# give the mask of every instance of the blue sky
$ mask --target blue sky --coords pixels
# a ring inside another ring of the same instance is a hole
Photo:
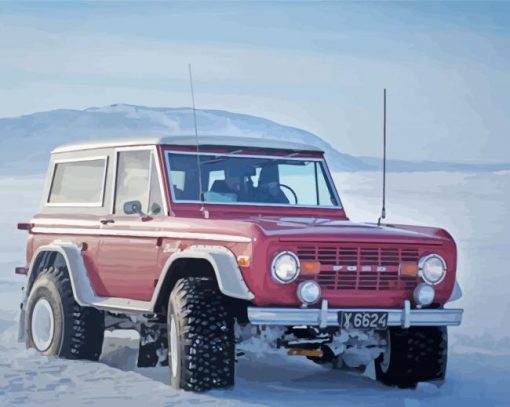
[[[60,2],[0,3],[0,118],[56,108],[83,108],[122,102],[153,106],[186,106],[190,104],[187,64],[193,63],[197,107],[222,109],[258,115],[314,132],[348,154],[376,156],[380,154],[382,88],[388,87],[389,158],[486,162],[510,161],[510,3],[495,2],[401,3],[281,2],[158,2],[104,2],[74,3]]]

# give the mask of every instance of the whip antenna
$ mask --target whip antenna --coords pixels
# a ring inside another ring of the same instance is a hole
[[[201,204],[200,211],[204,216],[204,217],[208,218],[208,213],[205,208],[202,181],[202,176],[200,159],[199,152],[199,142],[197,121],[196,112],[194,93],[192,74],[191,64],[188,65],[189,70],[190,92],[191,90],[192,107],[194,123],[194,127],[196,146],[198,175],[199,197]]]
[[[381,219],[385,219],[386,215],[385,201],[386,181],[386,88],[384,88],[383,99],[383,188],[382,205],[382,209],[381,216],[378,220],[378,227],[381,223]]]

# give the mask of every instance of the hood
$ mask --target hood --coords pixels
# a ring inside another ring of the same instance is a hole
[[[306,217],[253,217],[245,220],[257,225],[267,237],[278,237],[280,241],[340,242],[364,242],[422,244],[442,245],[445,238],[434,233],[436,229],[419,227],[419,231],[408,227],[402,228],[390,225],[380,225],[364,223],[358,223],[346,220]]]

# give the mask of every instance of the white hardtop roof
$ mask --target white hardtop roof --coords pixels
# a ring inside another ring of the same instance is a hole
[[[193,135],[178,135],[180,136],[146,137],[133,138],[99,139],[67,144],[55,148],[51,153],[60,153],[101,148],[133,146],[158,145],[196,146],[196,137]],[[230,136],[202,136],[198,138],[199,146],[220,146],[277,149],[294,151],[323,152],[320,148],[310,145],[271,139]]]

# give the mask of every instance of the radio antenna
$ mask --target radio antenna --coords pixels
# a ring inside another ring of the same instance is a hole
[[[194,127],[196,146],[196,151],[198,174],[199,197],[201,204],[200,211],[204,217],[208,218],[208,212],[205,208],[204,197],[202,183],[202,176],[200,159],[199,152],[199,142],[198,131],[195,102],[194,93],[191,64],[188,65],[189,70],[190,92],[191,90],[192,107],[194,123]]]
[[[382,209],[381,216],[378,220],[378,227],[381,223],[381,219],[386,219],[385,197],[386,185],[386,88],[384,88],[383,99],[383,188],[382,205]]]

